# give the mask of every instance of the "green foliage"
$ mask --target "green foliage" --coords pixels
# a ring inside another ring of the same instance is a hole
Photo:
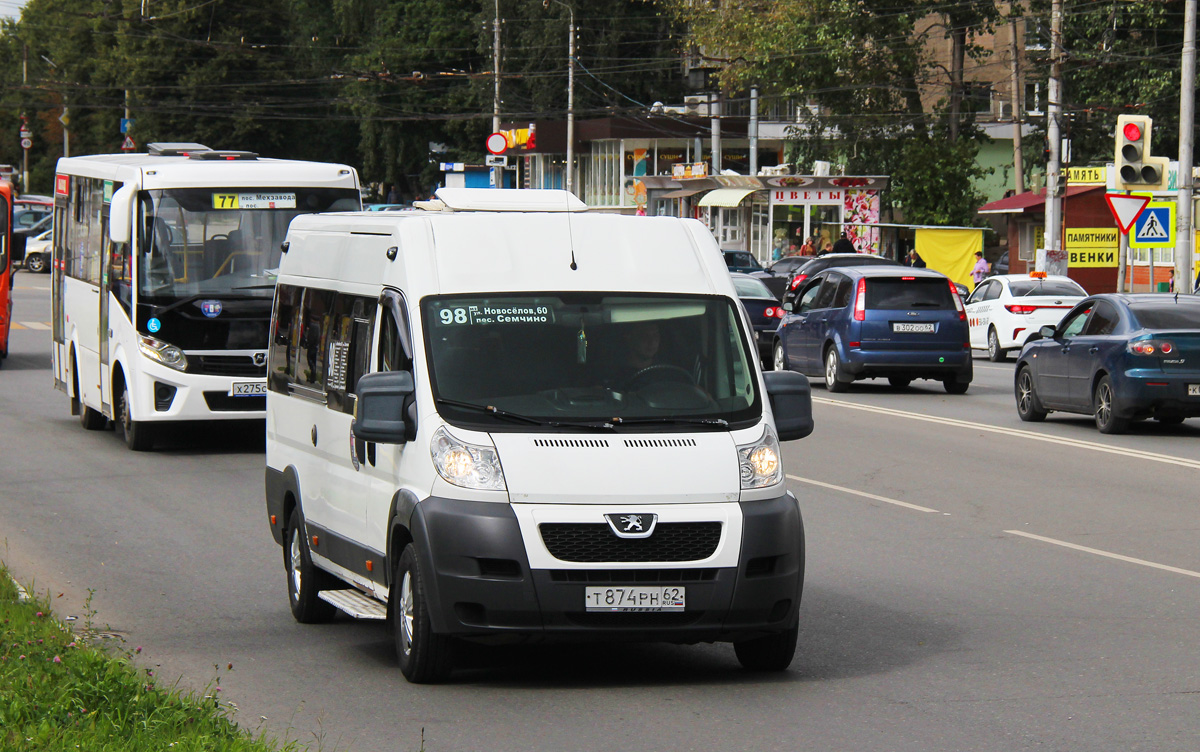
[[[254,738],[237,726],[229,716],[229,704],[218,700],[216,687],[205,697],[160,686],[151,669],[137,667],[130,653],[114,655],[91,645],[86,634],[75,634],[54,618],[43,600],[18,601],[16,588],[5,569],[0,565],[0,752],[45,752],[82,749],[91,752],[157,752],[182,750],[192,752],[261,752],[298,749],[294,741],[281,745],[265,737]]]
[[[657,0],[690,29],[694,45],[719,66],[718,78],[727,90],[738,91],[757,84],[767,96],[791,98],[817,107],[794,131],[787,158],[800,166],[821,159],[844,165],[848,174],[890,174],[893,188],[883,196],[885,212],[889,203],[903,208],[905,221],[916,223],[973,224],[980,196],[970,185],[982,174],[974,162],[979,137],[969,113],[958,114],[956,102],[961,95],[961,73],[938,66],[929,54],[929,40],[954,39],[964,57],[981,53],[972,41],[1000,17],[997,3],[992,0],[918,0],[900,5],[892,0],[730,0],[713,5],[685,0]],[[944,87],[947,96],[933,107],[922,100],[922,86]]]
[[[1113,160],[1115,119],[1122,114],[1140,114],[1154,117],[1152,154],[1176,159],[1178,150],[1180,72],[1184,0],[1127,0],[1103,3],[1080,3],[1064,15],[1064,110],[1068,119],[1063,132],[1071,139],[1073,164],[1102,163]],[[1031,7],[1049,27],[1049,3],[1039,0]],[[1045,62],[1031,73],[1045,81],[1049,71]],[[1037,125],[1044,134],[1044,122]]]

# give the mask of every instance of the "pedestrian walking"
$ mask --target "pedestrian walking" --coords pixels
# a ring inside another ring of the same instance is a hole
[[[977,260],[971,273],[976,286],[980,283],[987,277],[991,267],[984,257],[982,251],[977,251],[975,254]]]
[[[842,232],[839,239],[833,244],[832,251],[834,253],[856,253],[857,251],[852,241],[850,241],[846,233]]]

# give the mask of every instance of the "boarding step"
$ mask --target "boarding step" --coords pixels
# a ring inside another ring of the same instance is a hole
[[[359,619],[380,620],[386,620],[386,605],[367,596],[357,590],[351,589],[343,590],[326,590],[318,592],[318,597],[351,616]]]

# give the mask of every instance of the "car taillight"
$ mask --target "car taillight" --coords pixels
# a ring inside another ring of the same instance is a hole
[[[1039,306],[1027,305],[1009,305],[1005,304],[1005,309],[1012,313],[1024,315],[1033,313],[1034,311],[1038,310]]]
[[[794,290],[801,284],[805,281],[808,276],[806,273],[801,273],[796,275],[792,280],[790,284],[790,289]]]
[[[783,318],[784,314],[784,309],[781,307],[767,307],[764,311],[763,315],[768,318]]]
[[[854,306],[854,319],[857,321],[865,321],[865,296],[866,282],[865,278],[860,278],[857,284],[855,301]]]
[[[956,309],[958,312],[960,321],[966,321],[966,316],[964,306],[954,282],[948,279],[948,284]]]
[[[1163,356],[1170,355],[1174,350],[1174,346],[1172,342],[1164,340],[1151,339],[1136,341],[1129,343],[1128,348],[1131,353],[1142,355],[1158,355]]]

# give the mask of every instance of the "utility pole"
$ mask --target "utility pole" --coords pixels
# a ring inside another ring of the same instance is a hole
[[[22,193],[29,193],[29,148],[23,148],[23,156]],[[26,43],[23,48],[22,77],[23,87],[27,87],[28,83],[28,46]],[[28,137],[24,134],[28,131],[28,122],[26,113],[22,111],[21,120],[21,135],[24,140]]]
[[[1049,80],[1048,124],[1049,156],[1046,170],[1047,178],[1045,213],[1046,220],[1045,237],[1047,248],[1056,258],[1061,250],[1062,224],[1061,135],[1062,90],[1061,79],[1062,21],[1062,0],[1053,0],[1051,20],[1051,70]]]
[[[720,93],[718,88],[718,92],[710,93],[710,126],[712,169],[711,175],[720,175],[723,158],[721,140],[721,108]]]
[[[1196,68],[1196,32],[1197,0],[1186,0],[1184,38],[1182,55],[1178,165],[1178,184],[1175,259],[1175,286],[1177,291],[1192,292],[1195,275],[1193,255],[1194,240],[1193,221],[1193,153],[1194,103]]]
[[[493,48],[494,91],[492,129],[493,133],[500,131],[500,48],[501,38],[500,29],[499,0],[495,0],[495,14],[493,22],[493,29],[494,33]]]
[[[1013,120],[1013,150],[1015,189],[1017,194],[1025,192],[1025,185],[1023,169],[1022,136],[1022,119],[1019,65],[1019,54],[1017,42],[1017,25],[1015,17],[1010,16],[1011,93],[1010,97]]]
[[[567,120],[567,160],[565,177],[566,181],[566,191],[574,193],[574,76],[576,53],[575,28],[575,17],[573,7],[567,6],[570,12],[569,25],[568,107]]]

